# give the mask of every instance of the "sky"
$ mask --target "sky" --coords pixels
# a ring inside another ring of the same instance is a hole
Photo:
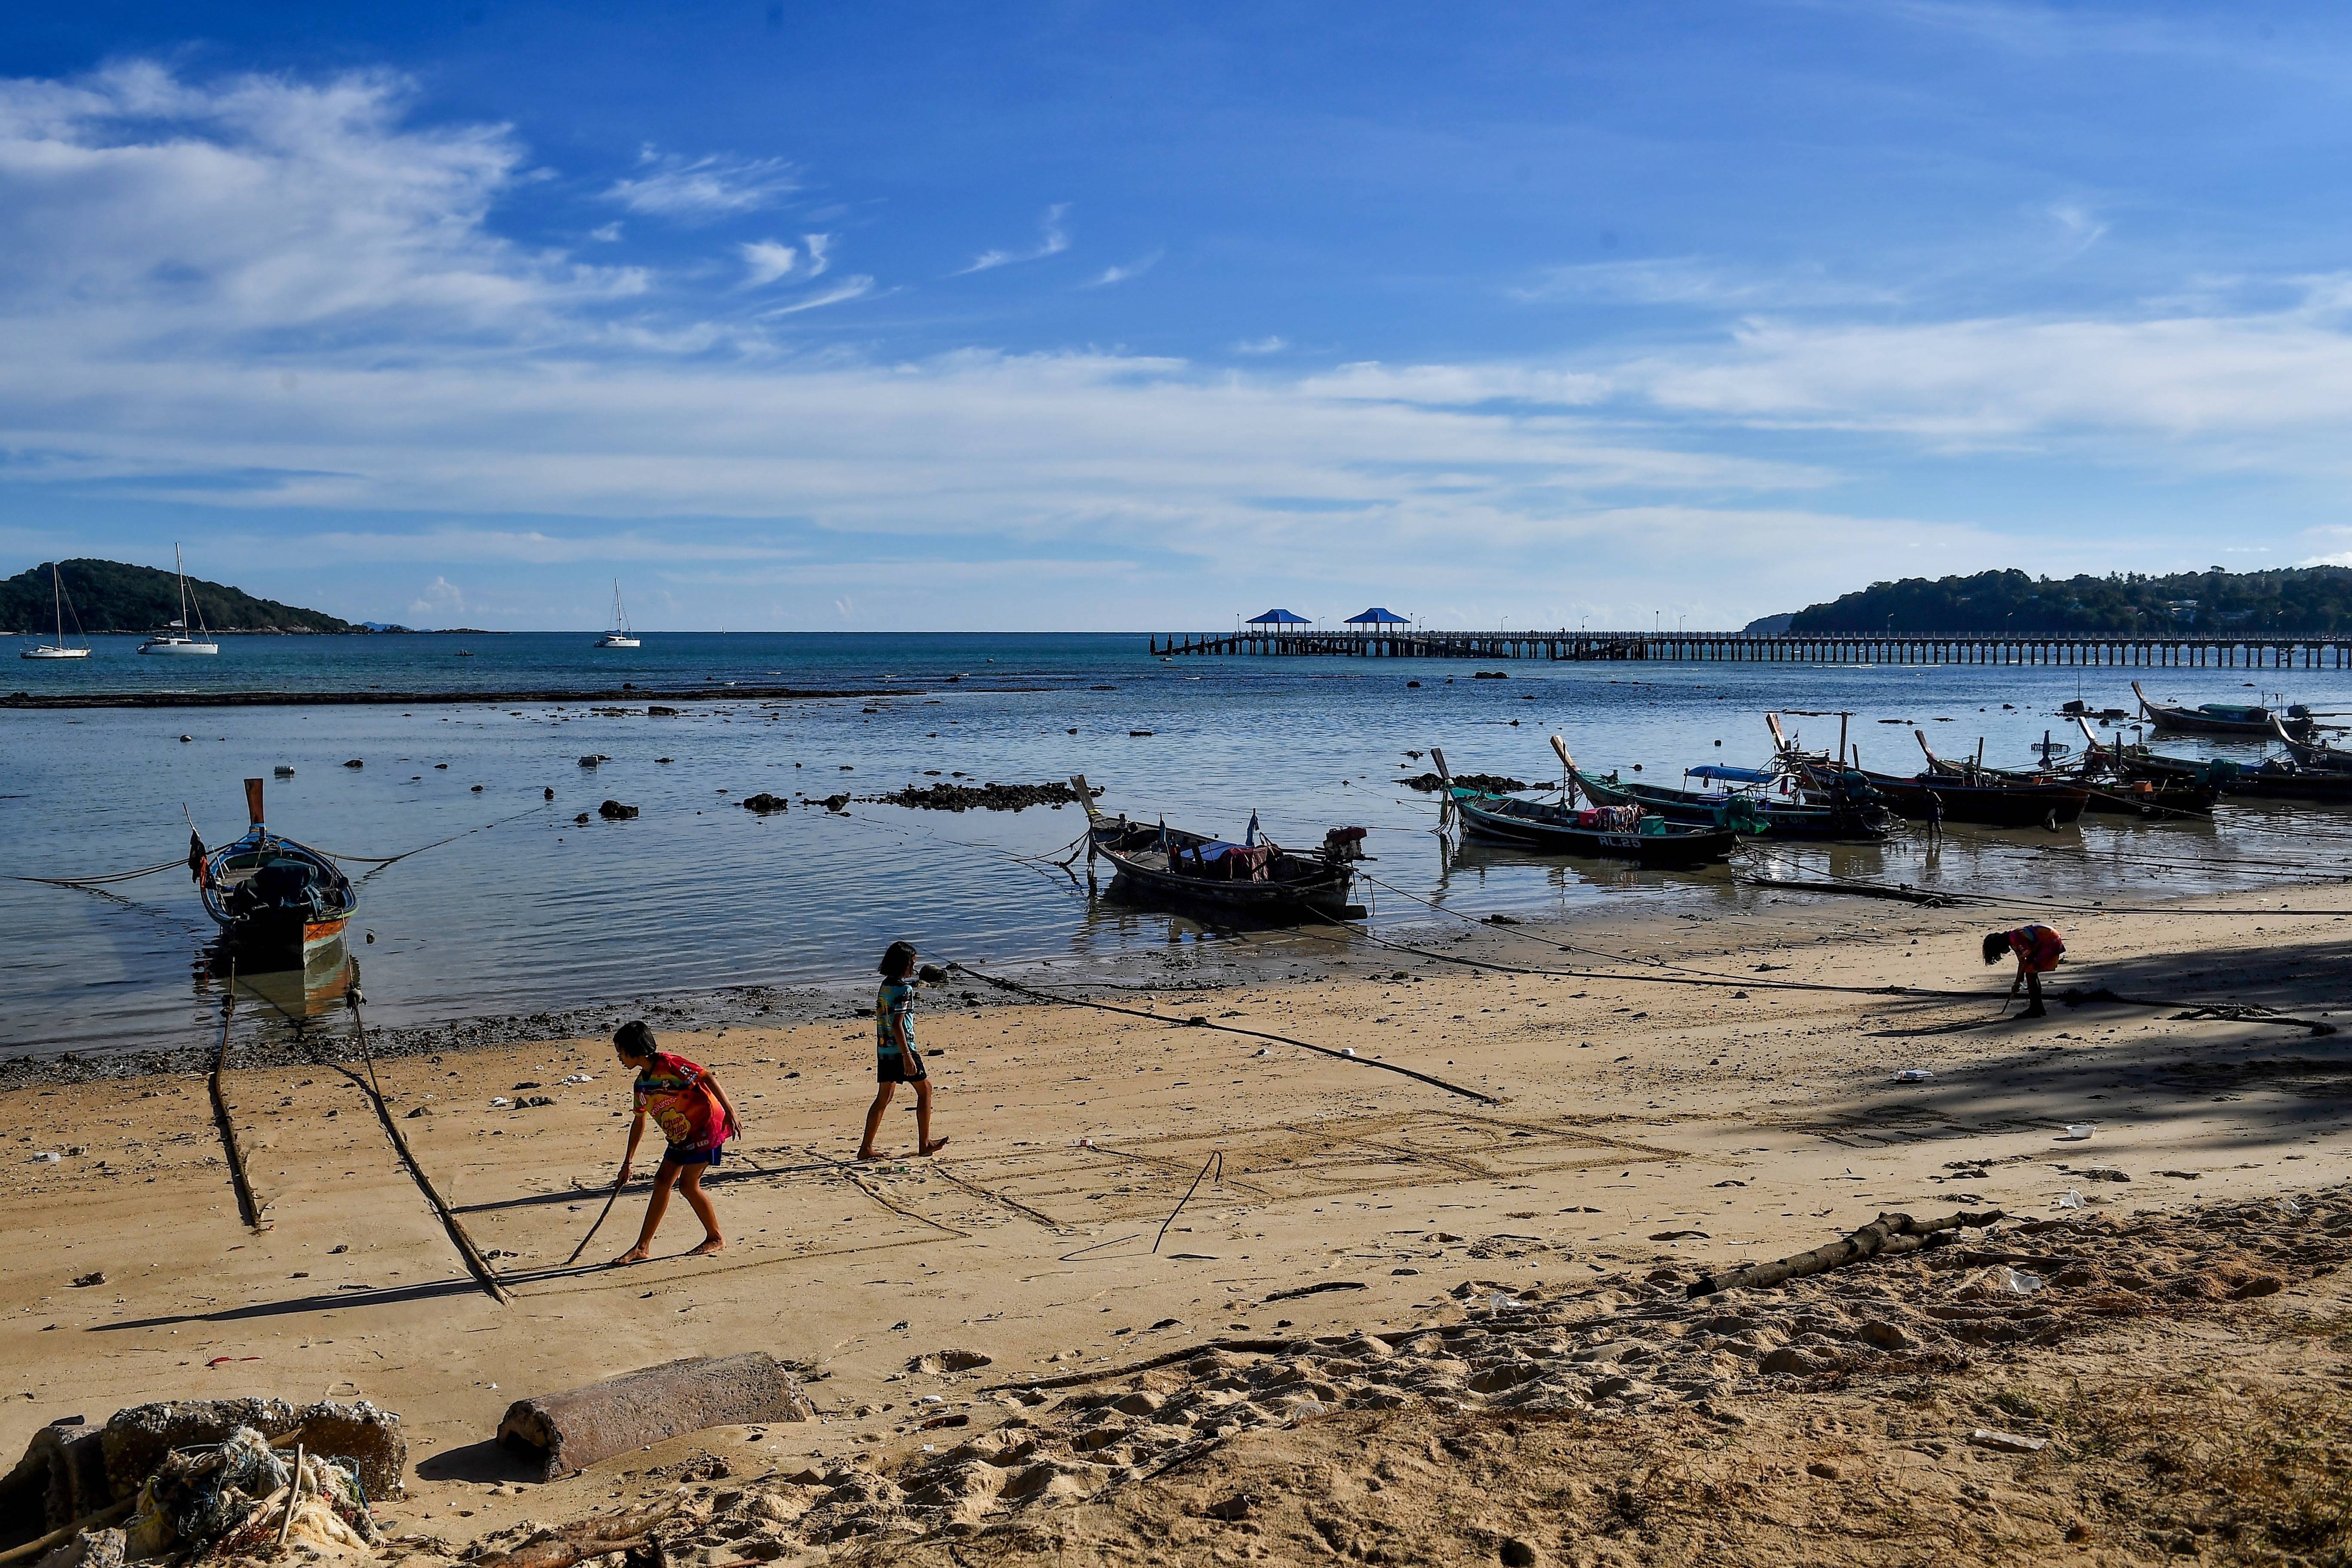
[[[527,630],[601,626],[617,579],[642,629],[1217,629],[1276,604],[1331,623],[1377,603],[1437,627],[1731,627],[1891,577],[2015,567],[2051,574],[2352,563],[2352,160],[2345,157],[2352,13],[2330,5],[2026,5],[1906,0],[1659,4],[805,4],[755,0],[138,5],[87,0],[0,17],[0,573],[76,554],[163,564],[350,618]]]

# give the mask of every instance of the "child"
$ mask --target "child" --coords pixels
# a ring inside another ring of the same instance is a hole
[[[930,1138],[931,1086],[911,1035],[911,1011],[915,988],[916,948],[909,942],[897,942],[887,950],[878,968],[883,979],[876,1003],[878,1091],[868,1111],[857,1160],[865,1161],[877,1158],[874,1144],[885,1111],[891,1102],[897,1083],[908,1082],[915,1088],[919,1154],[930,1157],[950,1140]]]
[[[685,1058],[658,1051],[653,1034],[643,1021],[631,1021],[615,1032],[613,1042],[621,1062],[635,1069],[635,1116],[616,1184],[625,1184],[649,1114],[665,1135],[667,1147],[655,1176],[647,1210],[636,1245],[614,1261],[614,1266],[646,1261],[653,1238],[667,1211],[672,1184],[680,1185],[687,1201],[706,1229],[705,1238],[689,1255],[705,1256],[720,1252],[725,1245],[711,1201],[700,1189],[704,1171],[719,1163],[723,1141],[740,1132],[736,1111],[714,1075]]]
[[[2015,954],[2020,969],[2008,997],[2014,1000],[2020,983],[2028,986],[2029,1005],[2020,1016],[2037,1017],[2047,1016],[2038,974],[2054,969],[2066,949],[2062,938],[2053,929],[2036,923],[2009,931],[1988,933],[1982,940],[1982,952],[1986,965],[1998,963],[2004,955]]]

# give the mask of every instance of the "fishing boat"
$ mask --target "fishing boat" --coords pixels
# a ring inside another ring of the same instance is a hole
[[[614,582],[614,605],[612,616],[612,626],[593,646],[598,648],[614,649],[634,649],[641,647],[641,642],[630,629],[619,585],[616,578]]]
[[[2273,737],[2274,724],[2297,740],[2308,739],[2316,724],[2305,705],[2292,705],[2283,719],[2270,709],[2258,705],[2202,704],[2194,709],[2154,703],[2147,698],[2139,681],[2130,683],[2143,711],[2158,731],[2267,740]]]
[[[1547,851],[1635,861],[1645,867],[1691,867],[1723,860],[1736,848],[1741,833],[1733,827],[1675,823],[1637,805],[1603,805],[1580,809],[1568,804],[1539,801],[1454,784],[1441,749],[1431,749],[1450,803],[1468,832],[1487,838]]]
[[[2289,733],[2284,724],[2274,721],[2274,735],[2285,747],[2294,762],[2303,768],[2325,772],[2352,773],[2352,751],[2328,745],[2322,742],[2303,741]]]
[[[1853,788],[1841,779],[1814,799],[1769,793],[1774,786],[1794,791],[1794,777],[1784,772],[1708,765],[1685,770],[1685,778],[1744,786],[1727,790],[1691,790],[1622,781],[1614,770],[1606,776],[1586,773],[1560,751],[1571,788],[1596,805],[1637,805],[1672,823],[1727,827],[1774,839],[1878,841],[1890,834],[1895,819],[1865,784]]]
[[[1367,910],[1349,899],[1365,833],[1360,826],[1331,829],[1318,850],[1305,853],[1285,849],[1259,833],[1255,816],[1243,843],[1098,812],[1084,774],[1072,779],[1088,816],[1089,855],[1109,860],[1115,869],[1112,896],[1200,910],[1254,923],[1290,924],[1311,919],[1350,921],[1366,918]]]
[[[1784,763],[1799,771],[1811,788],[1823,792],[1856,777],[1874,789],[1896,814],[1915,821],[1935,820],[1986,826],[2020,827],[2040,826],[2051,830],[2079,819],[2088,803],[2089,791],[2079,784],[2044,773],[2021,773],[1985,766],[1979,762],[1948,763],[1928,749],[1924,731],[1913,730],[1929,766],[1908,777],[1850,767],[1839,769],[1819,754],[1798,751],[1786,742],[1773,715],[1767,716]]]
[[[56,642],[20,650],[20,658],[27,659],[77,659],[89,658],[90,650],[87,645],[77,647],[68,643],[63,625],[66,602],[58,564],[52,562],[53,602],[56,616]]]
[[[329,856],[270,831],[265,825],[262,779],[244,780],[250,826],[243,837],[199,856],[199,892],[207,913],[222,929],[225,941],[241,955],[249,954],[265,966],[286,967],[301,962],[304,955],[341,936],[358,905],[357,889]]]
[[[2134,752],[2120,741],[2104,743],[2079,715],[2075,716],[2085,741],[2081,761],[2073,776],[2091,791],[2085,811],[2105,815],[2130,815],[2159,819],[2189,816],[2210,816],[2221,791],[2213,781],[2147,771],[2137,766]]]
[[[194,597],[188,591],[179,544],[175,543],[175,574],[179,582],[180,615],[166,629],[151,637],[135,651],[143,656],[215,656],[220,649],[204,624],[199,604],[194,606],[194,635],[189,634],[190,614]]]

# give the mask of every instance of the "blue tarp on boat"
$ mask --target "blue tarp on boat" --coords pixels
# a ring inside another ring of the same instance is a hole
[[[1780,775],[1769,772],[1724,765],[1709,764],[1686,770],[1685,776],[1702,779],[1738,783],[1765,784],[1773,782]]]

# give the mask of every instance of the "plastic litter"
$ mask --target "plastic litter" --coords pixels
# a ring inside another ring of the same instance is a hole
[[[2084,1200],[2079,1191],[2070,1188],[2057,1201],[2057,1206],[2063,1209],[2077,1209],[2084,1206]]]
[[[1930,1069],[1913,1068],[1895,1070],[1892,1075],[1891,1081],[1897,1082],[1924,1082],[1933,1080],[1934,1075]]]
[[[561,1081],[565,1084],[583,1084],[594,1081],[593,1075],[583,1074],[573,1074],[566,1077]]]
[[[2042,1277],[2011,1268],[2004,1268],[2002,1282],[2003,1289],[2017,1294],[2030,1294],[2042,1289],[2046,1282]]]
[[[1504,1294],[1497,1293],[1491,1296],[1489,1301],[1489,1311],[1498,1312],[1519,1306],[1521,1302]]]
[[[2095,1130],[2095,1123],[2087,1122],[2066,1123],[2064,1135],[2065,1141],[2087,1141],[2092,1137]]]
[[[489,1102],[490,1108],[502,1108],[512,1107],[513,1101],[509,1098],[501,1096],[493,1098]]]
[[[1342,1047],[1342,1054],[1348,1058],[1352,1058],[1356,1056],[1356,1052],[1353,1047]]]
[[[29,1163],[59,1163],[63,1156],[56,1152],[41,1152],[31,1155]]]

